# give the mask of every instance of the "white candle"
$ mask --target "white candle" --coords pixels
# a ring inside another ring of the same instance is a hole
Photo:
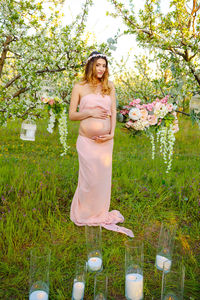
[[[97,271],[101,269],[102,263],[102,259],[98,257],[91,257],[88,261],[88,265],[90,270],[93,271]]]
[[[156,266],[159,270],[163,270],[164,265],[165,266],[165,270],[163,271],[169,272],[170,270],[172,261],[165,257],[164,256],[156,255]],[[165,261],[165,265],[164,263]]]
[[[39,290],[32,292],[29,296],[29,300],[48,300],[48,295],[45,291]]]
[[[131,273],[126,275],[126,283],[125,281],[126,295],[127,299],[135,300],[139,300],[143,299],[143,275],[136,273]]]
[[[85,284],[82,282],[74,282],[73,288],[73,292],[72,296],[73,300],[82,300],[84,296],[84,292]]]

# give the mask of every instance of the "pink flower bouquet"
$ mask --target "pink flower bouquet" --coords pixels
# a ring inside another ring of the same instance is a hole
[[[179,130],[177,116],[175,110],[176,106],[169,102],[169,96],[166,96],[162,99],[158,99],[158,98],[154,101],[150,103],[145,104],[141,104],[141,99],[136,99],[132,100],[128,105],[124,106],[120,112],[124,117],[126,123],[125,125],[129,130],[137,131],[145,131],[149,129],[153,126],[157,128],[161,126],[167,126],[167,127],[171,124],[173,124],[174,133]]]

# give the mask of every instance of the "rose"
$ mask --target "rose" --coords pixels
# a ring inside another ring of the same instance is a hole
[[[129,105],[134,106],[140,103],[141,101],[139,98],[138,99],[134,99],[133,101],[129,103]]]
[[[44,97],[42,97],[41,100],[43,103],[48,103],[49,99]]]
[[[136,108],[132,108],[129,112],[129,118],[135,121],[136,120],[140,119],[141,118],[141,114],[140,109]]]
[[[156,117],[164,118],[164,116],[168,113],[168,109],[167,109],[166,105],[165,105],[162,103],[161,102],[157,102],[155,105],[154,110],[154,114],[158,116]]]
[[[147,127],[149,127],[149,125],[148,121],[145,121],[139,120],[135,122],[134,122],[131,127],[136,130],[143,130]]]
[[[52,106],[54,103],[55,105],[55,103],[54,99],[50,99],[48,103],[48,104]]]
[[[146,109],[142,109],[140,110],[141,116],[141,120],[144,120],[142,121],[147,120],[148,114],[147,110]]]
[[[171,103],[167,103],[166,105],[168,112],[171,112],[173,109],[173,104]]]
[[[149,125],[156,125],[158,120],[157,116],[155,115],[148,115],[148,119]]]
[[[133,123],[131,120],[127,122],[126,122],[125,126],[128,128],[132,127]]]

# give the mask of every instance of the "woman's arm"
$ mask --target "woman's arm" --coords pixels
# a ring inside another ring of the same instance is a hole
[[[106,134],[101,136],[95,137],[95,141],[101,143],[111,139],[115,136],[114,135],[116,124],[116,103],[115,90],[114,85],[115,84],[111,83],[111,93],[110,95],[112,103],[111,106],[111,127],[110,134]]]
[[[115,88],[113,82],[112,84],[112,88],[110,96],[112,101],[111,112],[111,129],[110,134],[113,138],[114,136],[114,135],[116,124],[116,103]]]
[[[77,84],[73,87],[72,92],[70,104],[69,111],[69,119],[72,120],[77,121],[85,119],[92,116],[90,110],[85,110],[82,112],[77,112],[77,108],[79,103],[80,95],[80,88],[78,84]]]
[[[81,85],[77,84],[73,87],[71,98],[69,110],[69,119],[75,121],[80,121],[87,118],[91,117],[96,118],[106,119],[107,117],[107,112],[106,110],[102,108],[90,109],[85,110],[81,112],[77,112],[77,108],[79,103],[80,95],[80,86]]]

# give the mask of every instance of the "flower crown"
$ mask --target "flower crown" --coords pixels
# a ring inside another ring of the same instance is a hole
[[[89,59],[86,60],[86,64],[93,58],[97,57],[101,57],[106,59],[107,61],[107,56],[104,54],[99,54],[101,53],[97,54],[93,54],[87,58]]]

